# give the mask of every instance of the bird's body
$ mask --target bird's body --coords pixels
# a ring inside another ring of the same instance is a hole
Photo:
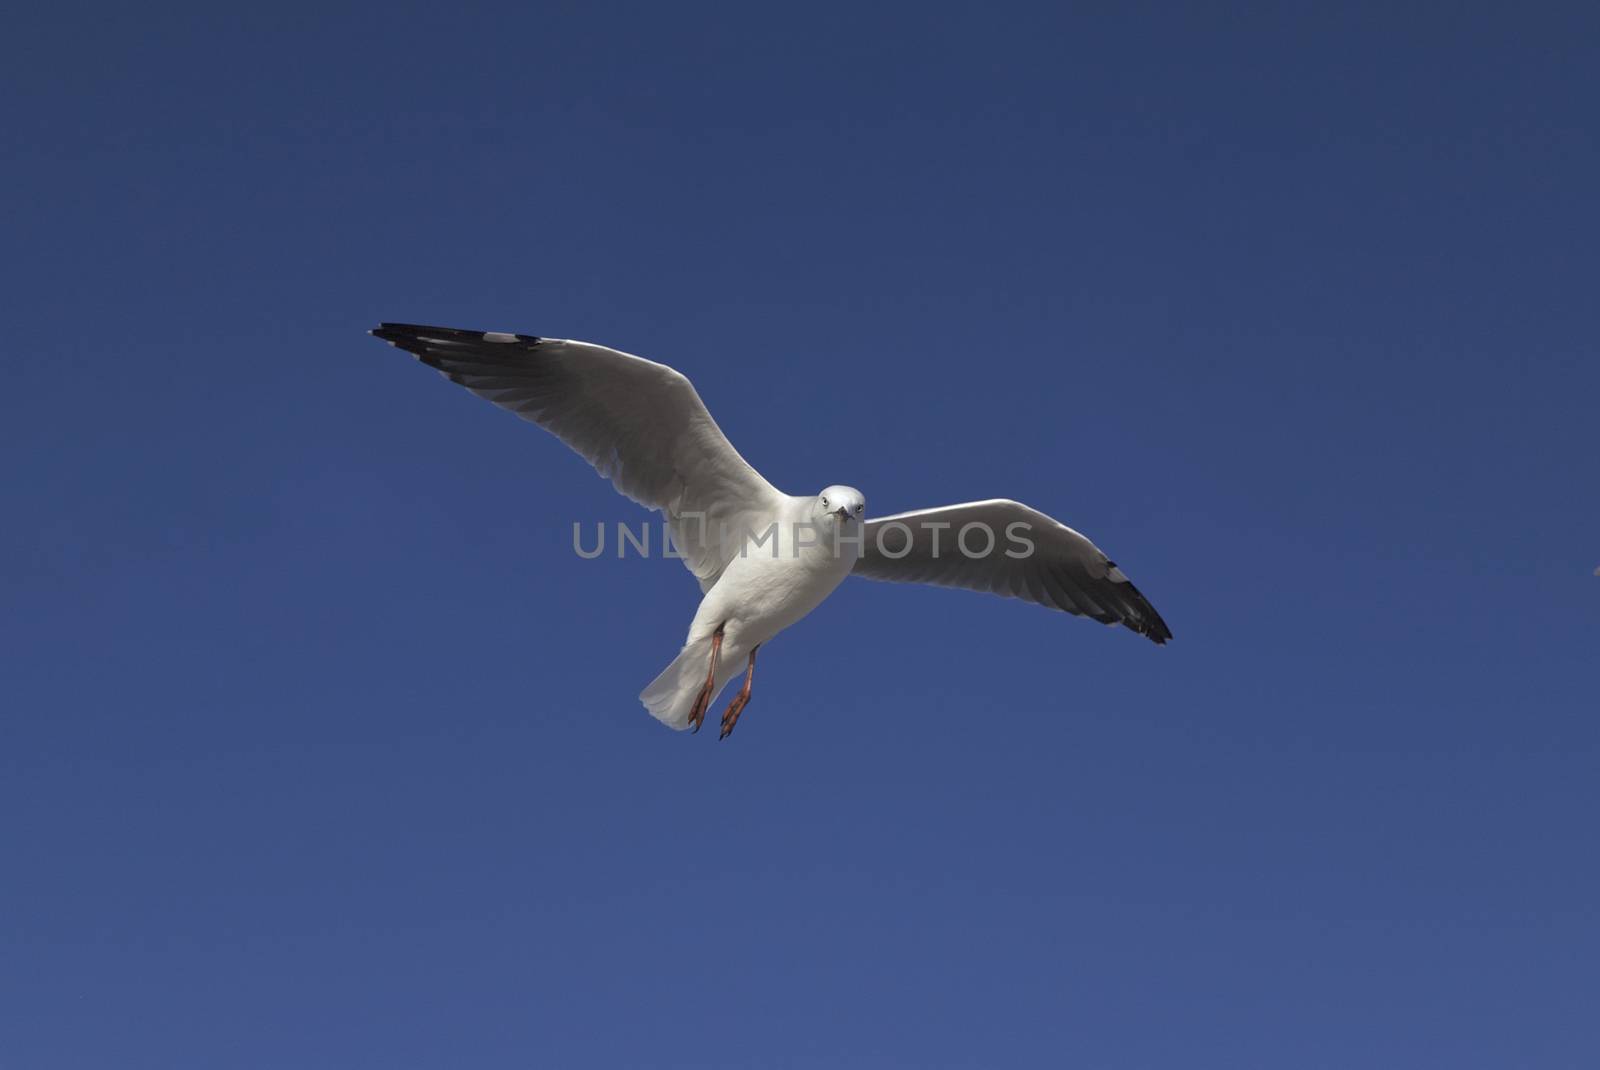
[[[721,627],[723,640],[712,696],[740,671],[748,655],[817,608],[854,569],[860,546],[847,537],[834,541],[840,525],[851,523],[832,516],[813,518],[816,499],[786,496],[768,521],[746,538],[741,553],[735,556],[700,602],[682,652],[639,697],[653,715],[672,727],[685,728],[703,679],[711,638]]]
[[[686,378],[671,368],[591,343],[403,324],[384,324],[371,333],[408,351],[476,394],[553,432],[612,481],[619,491],[666,517],[675,547],[704,593],[681,652],[639,696],[649,712],[671,728],[698,728],[712,699],[743,667],[745,683],[723,717],[721,735],[729,734],[749,699],[757,649],[816,608],[852,572],[873,579],[960,587],[1014,597],[1131,629],[1159,644],[1172,637],[1164,622],[1126,576],[1082,535],[1036,510],[1002,498],[867,520],[863,494],[849,486],[831,485],[815,496],[786,496],[766,481],[733,449]]]

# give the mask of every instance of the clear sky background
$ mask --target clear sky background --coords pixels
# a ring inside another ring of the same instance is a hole
[[[1174,7],[617,7],[42,5],[10,16],[1,85],[5,520],[0,532],[0,1063],[6,1070],[531,1067],[1592,1067],[1600,1063],[1597,654],[1600,649],[1596,82],[1600,21],[1591,5]],[[1176,632],[1168,648],[1061,614],[974,594],[854,582],[764,651],[755,698],[731,742],[663,730],[634,698],[678,648],[698,591],[677,562],[574,558],[570,524],[646,518],[551,437],[473,398],[362,333],[383,318],[591,339],[670,363],[691,376],[733,442],[780,488],[809,494],[836,480],[863,488],[875,514],[994,495],[1022,499],[1085,531],[1130,573]]]

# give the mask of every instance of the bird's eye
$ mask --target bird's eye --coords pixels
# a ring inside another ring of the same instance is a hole
[[[821,500],[822,505],[826,507],[828,504],[828,500],[826,496],[823,496]]]
[[[858,504],[855,509],[856,514],[861,514],[864,510],[864,505]]]

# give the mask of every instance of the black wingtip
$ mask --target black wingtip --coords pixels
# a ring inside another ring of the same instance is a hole
[[[1139,601],[1140,617],[1134,622],[1130,622],[1136,631],[1157,645],[1164,645],[1173,638],[1173,634],[1164,620],[1144,596],[1134,588],[1132,589]]]
[[[1130,582],[1126,585],[1134,598],[1133,608],[1136,613],[1123,621],[1125,625],[1159,646],[1164,645],[1173,638],[1173,634],[1164,620],[1145,596]]]
[[[384,322],[367,332],[372,336],[418,355],[432,348],[447,352],[469,348],[498,347],[531,349],[545,341],[542,337],[506,332],[493,332],[395,322]]]

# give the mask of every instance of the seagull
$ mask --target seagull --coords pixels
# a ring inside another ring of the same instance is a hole
[[[369,333],[414,355],[453,382],[557,436],[631,500],[663,514],[675,549],[701,586],[702,598],[680,653],[638,696],[648,711],[668,727],[698,731],[720,690],[743,668],[744,682],[722,716],[719,739],[729,736],[750,700],[756,656],[761,647],[816,608],[846,577],[962,588],[1016,598],[1132,631],[1162,645],[1173,636],[1166,623],[1125,574],[1085,536],[1034,508],[1006,499],[975,501],[867,519],[865,495],[849,485],[830,485],[814,496],[784,495],[747,463],[724,435],[687,377],[669,366],[584,341],[385,322]]]

